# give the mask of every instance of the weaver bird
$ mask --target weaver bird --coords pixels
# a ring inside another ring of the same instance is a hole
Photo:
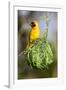
[[[30,22],[32,23],[30,24],[32,29],[31,30],[29,36],[29,43],[31,43],[37,40],[40,36],[40,29],[37,21],[32,21],[34,22]]]

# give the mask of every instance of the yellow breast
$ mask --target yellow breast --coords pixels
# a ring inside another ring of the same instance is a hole
[[[37,29],[32,29],[32,31],[30,33],[30,42],[31,42],[39,38],[40,34],[40,29],[39,28]]]

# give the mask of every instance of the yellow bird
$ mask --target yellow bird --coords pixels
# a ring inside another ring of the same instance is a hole
[[[32,30],[30,32],[29,39],[31,40],[29,40],[31,44],[34,40],[35,42],[40,36],[40,29],[37,21],[33,21],[32,23],[31,21],[31,26]]]

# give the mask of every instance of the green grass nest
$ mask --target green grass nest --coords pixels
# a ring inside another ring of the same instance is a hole
[[[30,47],[26,50],[27,52],[26,56],[27,54],[27,60],[29,64],[31,67],[31,68],[44,69],[48,67],[54,60],[53,58],[54,56],[50,45],[47,39],[48,31],[48,30],[47,28],[42,38],[37,41]]]

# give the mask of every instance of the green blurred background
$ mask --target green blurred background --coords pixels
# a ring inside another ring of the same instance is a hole
[[[28,11],[18,10],[18,79],[23,79],[38,78],[48,78],[57,77],[57,12],[53,12],[37,11]],[[49,42],[51,47],[54,54],[54,61],[50,66],[49,64],[49,68],[44,70],[34,69],[31,68],[27,63],[26,59],[26,55],[23,54],[25,53],[22,53],[25,49],[28,43],[28,35],[31,29],[30,24],[33,20],[34,21],[35,19],[38,23],[41,31],[40,39],[41,38],[48,24],[48,36],[47,38]],[[48,15],[48,19],[46,18]]]

